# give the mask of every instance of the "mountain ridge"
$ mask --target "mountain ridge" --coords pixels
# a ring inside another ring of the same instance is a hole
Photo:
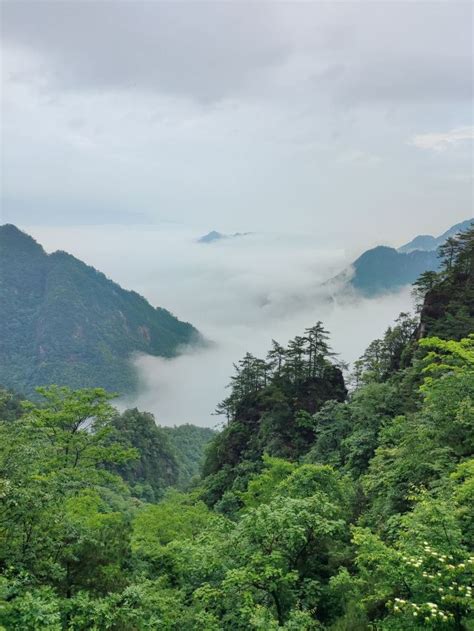
[[[327,282],[351,287],[362,296],[371,297],[400,290],[404,287],[413,284],[422,273],[428,271],[438,272],[441,263],[436,250],[450,237],[469,228],[474,221],[472,218],[449,227],[443,234],[436,238],[429,235],[419,235],[399,249],[383,245],[380,245],[365,251],[347,268]],[[421,244],[420,249],[412,249],[413,244]],[[428,244],[436,244],[432,249]]]
[[[130,360],[135,352],[168,357],[175,357],[180,346],[202,341],[200,334],[191,324],[179,320],[165,308],[152,306],[144,297],[132,290],[124,289],[104,274],[61,249],[48,255],[34,239],[11,224],[0,226],[0,383],[31,394],[36,386],[52,382],[73,387],[85,387],[94,384],[128,394],[137,389],[137,377]]]
[[[394,249],[387,246],[378,246],[365,252],[352,263],[354,274],[350,281],[352,287],[365,296],[369,297],[392,291],[396,291],[407,285],[412,284],[420,274],[426,271],[437,271],[440,263],[436,252],[416,250],[408,253],[401,253]]]
[[[410,253],[411,251],[418,250],[429,251],[436,250],[441,245],[450,237],[460,232],[467,230],[474,221],[474,217],[458,223],[452,226],[442,234],[437,237],[430,235],[418,235],[409,242],[398,248],[398,252],[403,253]]]

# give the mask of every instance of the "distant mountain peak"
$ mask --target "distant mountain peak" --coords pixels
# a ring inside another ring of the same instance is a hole
[[[359,294],[370,297],[399,290],[414,283],[421,274],[426,271],[437,271],[440,265],[437,250],[449,237],[468,229],[474,220],[470,219],[456,224],[438,237],[430,235],[419,235],[411,241],[398,249],[386,246],[377,246],[362,253],[352,264],[351,268],[345,270],[328,282],[335,282],[337,286],[352,286]]]
[[[198,241],[200,243],[210,243],[221,239],[226,238],[226,235],[214,230],[213,230],[199,238]]]
[[[1,247],[20,248],[23,250],[34,250],[45,253],[42,246],[32,237],[25,232],[21,230],[16,226],[12,224],[4,224],[0,226],[0,243]]]
[[[210,243],[221,240],[242,237],[250,235],[252,233],[248,232],[242,233],[238,232],[231,234],[226,234],[213,230],[208,233],[204,235],[197,240],[198,243]]]
[[[419,235],[404,245],[397,249],[399,253],[409,253],[417,250],[420,251],[436,251],[448,238],[468,229],[473,222],[474,224],[474,219],[468,219],[451,227],[442,234],[437,237],[430,235]]]

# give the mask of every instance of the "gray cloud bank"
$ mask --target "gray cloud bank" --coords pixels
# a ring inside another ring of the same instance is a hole
[[[51,225],[177,221],[188,226],[206,225],[227,231],[313,230],[374,238],[384,230],[402,240],[422,230],[432,220],[434,231],[465,217],[472,202],[472,146],[469,135],[442,153],[421,148],[414,139],[432,134],[445,135],[472,126],[472,3],[430,2],[118,2],[69,0],[65,2],[2,2],[2,212],[4,220]]]
[[[433,97],[452,100],[470,98],[469,81],[471,33],[469,23],[473,8],[467,3],[335,3],[183,2],[71,2],[3,2],[3,36],[7,44],[34,52],[49,69],[51,82],[68,90],[136,89],[189,97],[207,103],[242,94],[259,96],[289,77],[288,68],[300,69],[293,81],[315,88],[319,86],[350,101],[385,100],[426,101]]]

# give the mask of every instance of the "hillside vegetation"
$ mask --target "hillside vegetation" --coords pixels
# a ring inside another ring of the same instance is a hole
[[[179,481],[179,455],[172,456],[168,430],[154,434],[152,418],[134,409],[118,417],[104,389],[87,389],[74,392],[54,387],[41,391],[45,401],[18,408],[18,400],[8,392],[3,395],[0,449],[0,625],[9,630],[134,630],[213,631],[255,630],[398,631],[467,631],[473,628],[474,520],[474,233],[474,228],[451,240],[441,252],[441,272],[424,274],[414,288],[420,313],[412,317],[402,313],[381,339],[374,340],[354,367],[347,387],[323,325],[319,322],[284,347],[275,342],[265,360],[247,354],[235,368],[228,397],[217,407],[225,420],[224,428],[209,444],[200,479],[185,493],[169,486]],[[192,459],[188,433],[182,452]]]
[[[167,357],[175,356],[180,346],[199,341],[199,334],[191,325],[180,321],[165,309],[152,307],[145,299],[135,292],[125,290],[96,270],[68,254],[60,251],[47,255],[41,246],[14,226],[8,224],[0,227],[0,383],[29,395],[33,394],[36,386],[54,383],[74,388],[89,387],[101,387],[121,393],[131,393],[137,388],[137,376],[130,359],[133,353],[140,352]]]

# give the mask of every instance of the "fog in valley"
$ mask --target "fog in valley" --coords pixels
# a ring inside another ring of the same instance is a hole
[[[273,338],[284,344],[320,319],[331,332],[331,343],[340,360],[352,362],[362,353],[370,341],[383,332],[401,311],[411,309],[410,289],[374,299],[359,298],[340,283],[325,283],[343,270],[360,254],[353,242],[348,247],[334,239],[329,241],[320,234],[299,234],[255,233],[208,243],[197,243],[204,232],[171,224],[147,226],[88,226],[60,228],[30,226],[25,228],[48,250],[64,249],[100,270],[127,289],[138,291],[154,305],[167,308],[181,319],[191,322],[210,343],[204,347],[182,349],[182,354],[172,360],[148,356],[136,356],[134,362],[140,377],[140,392],[136,398],[120,402],[120,406],[135,406],[153,412],[159,424],[171,425],[189,422],[199,425],[216,426],[223,420],[211,414],[224,395],[235,363],[248,351],[258,356],[265,356]]]

